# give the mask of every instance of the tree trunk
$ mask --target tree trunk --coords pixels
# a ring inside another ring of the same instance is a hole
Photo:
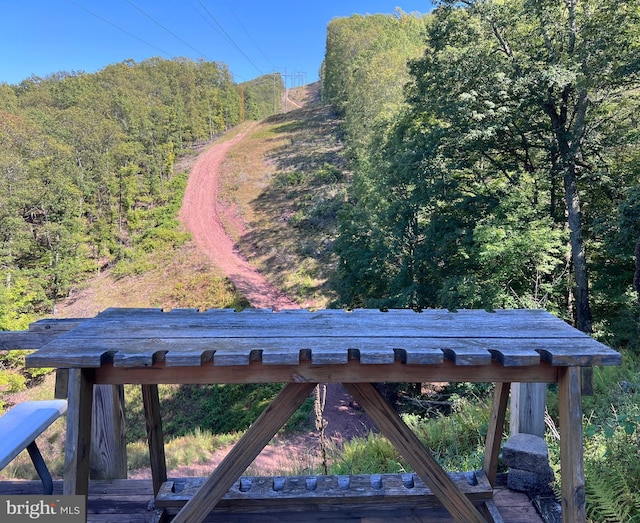
[[[564,170],[564,180],[565,198],[567,209],[567,217],[570,233],[570,242],[575,281],[574,295],[575,301],[577,329],[587,333],[592,332],[592,319],[589,301],[589,293],[588,274],[584,242],[582,235],[582,230],[580,204],[574,163],[569,161]]]
[[[635,265],[634,284],[634,288],[636,292],[637,296],[637,301],[640,305],[640,240],[638,240],[636,244],[635,251]]]

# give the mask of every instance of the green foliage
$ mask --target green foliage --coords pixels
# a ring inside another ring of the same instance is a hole
[[[282,107],[282,101],[284,94],[284,84],[281,76],[278,72],[273,74],[262,76],[247,82],[242,83],[238,86],[244,97],[245,120],[260,120],[272,115],[281,113]]]
[[[278,384],[257,385],[251,384],[225,384],[221,385],[192,386],[184,385],[178,387],[172,386],[161,386],[160,390],[164,433],[168,440],[188,435],[197,429],[217,435],[241,432],[247,429],[271,402],[283,387]],[[126,413],[127,438],[130,442],[145,438],[145,424],[139,387],[126,387]],[[307,423],[314,401],[309,397],[298,412],[289,420],[284,429],[289,431],[298,429]]]
[[[331,21],[327,28],[326,53],[321,73],[322,79],[322,97],[325,102],[333,104],[345,118],[344,126],[348,139],[347,144],[353,156],[360,159],[369,143],[374,125],[380,120],[384,121],[395,115],[403,100],[402,88],[409,79],[408,61],[419,56],[424,49],[425,26],[428,18],[413,14],[407,14],[398,9],[394,15],[353,15],[348,18],[337,18]]]
[[[25,356],[31,351],[23,350],[11,350],[9,351],[0,351],[0,393],[15,393],[23,391],[28,387],[37,384],[43,380],[45,376],[51,372],[51,369],[43,368],[25,368]],[[0,414],[4,407],[4,402],[0,396]]]
[[[43,78],[33,77],[16,86],[0,86],[0,328],[23,328],[34,318],[51,312],[57,300],[65,297],[84,275],[117,262],[120,275],[139,273],[149,268],[144,255],[166,247],[180,245],[186,237],[176,231],[176,215],[186,176],[174,177],[173,170],[177,155],[185,153],[192,144],[207,141],[240,122],[244,111],[240,90],[224,65],[212,62],[152,58],[139,63],[131,60],[109,66],[93,75],[60,73]]]
[[[639,238],[634,187],[638,186],[638,93],[640,66],[637,58],[639,17],[637,1],[618,12],[610,4],[586,0],[568,4],[511,0],[502,2],[445,2],[425,21],[425,54],[410,63],[410,78],[403,105],[379,118],[366,118],[368,138],[364,142],[346,132],[349,145],[357,149],[349,205],[340,214],[340,234],[334,245],[339,256],[342,285],[337,305],[377,307],[544,307],[563,317],[575,319],[578,328],[591,331],[593,306],[598,334],[630,344],[637,333],[637,303],[633,303],[633,255]],[[326,68],[326,95],[346,112],[364,99],[351,86],[352,72],[347,64],[376,41],[368,30],[378,19],[337,20],[329,30]],[[339,58],[342,68],[331,68],[332,49],[347,49],[352,45],[351,58]]]
[[[601,423],[595,420],[585,428],[585,475],[588,515],[593,521],[621,522],[640,521],[640,410],[638,403],[630,401],[610,409],[610,416]]]
[[[594,394],[583,397],[584,427],[583,446],[587,513],[591,522],[623,522],[640,520],[640,508],[638,492],[640,492],[640,376],[637,352],[623,351],[623,366],[594,368],[593,380]],[[560,470],[559,440],[548,438],[550,461],[558,479]],[[548,396],[548,409],[552,419],[557,419],[557,393],[551,390]],[[559,493],[559,483],[556,487]]]
[[[329,474],[343,475],[354,474],[389,473],[398,473],[407,471],[409,467],[397,451],[386,438],[371,433],[365,438],[354,438],[345,443],[343,448],[329,468]]]
[[[466,399],[460,396],[453,399],[453,411],[449,416],[440,415],[431,418],[413,414],[402,415],[405,422],[446,470],[453,471],[481,469],[484,450],[483,446],[489,419],[489,407],[487,402],[476,398]],[[386,438],[379,435],[370,433],[366,438],[355,438],[345,443],[342,451],[338,452],[329,470],[330,474],[396,473],[409,471],[410,467]]]

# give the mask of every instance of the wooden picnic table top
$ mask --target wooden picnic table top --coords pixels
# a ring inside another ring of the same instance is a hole
[[[497,363],[505,367],[535,366],[544,363],[554,366],[592,366],[621,364],[620,354],[544,310],[461,310],[457,311],[396,309],[387,311],[357,309],[349,312],[341,309],[272,311],[261,309],[248,309],[238,312],[231,309],[174,309],[165,313],[160,309],[136,308],[110,308],[92,318],[81,321],[77,326],[56,336],[37,351],[26,358],[29,367],[96,368],[109,364],[116,368],[145,368],[161,363],[164,367],[245,366],[252,364],[296,366],[303,362],[312,365],[346,365],[355,360],[361,364],[379,364],[437,365],[448,363],[457,366],[479,366]],[[45,328],[57,320],[44,320],[33,325],[34,330]]]

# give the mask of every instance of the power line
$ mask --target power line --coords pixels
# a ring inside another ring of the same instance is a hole
[[[129,4],[139,11],[142,14],[151,20],[160,27],[175,38],[206,59],[209,60],[206,55],[197,49],[190,45],[190,44],[174,33],[150,15],[144,11],[130,0],[126,0]]]
[[[95,13],[83,6],[77,3],[72,0],[67,0],[68,2],[77,7],[108,24],[122,32],[151,47],[159,51],[163,54],[173,59],[173,55],[148,42],[132,33],[120,27],[112,22],[101,16]]]
[[[268,63],[273,64],[273,61],[264,53],[262,49],[255,41],[252,36],[243,24],[240,18],[236,14],[232,8],[226,0],[223,1],[227,7],[237,21],[239,25],[259,52],[261,53]]]
[[[219,29],[228,40],[247,60],[252,65],[256,68],[261,75],[265,75],[263,72],[239,46],[227,32],[224,28],[213,15],[203,3],[201,0],[197,0],[200,5],[211,19],[215,22]]]

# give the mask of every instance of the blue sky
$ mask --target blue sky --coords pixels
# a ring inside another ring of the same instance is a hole
[[[144,0],[0,0],[3,29],[0,33],[0,82],[16,84],[33,75],[42,76],[61,71],[77,71],[94,72],[110,64],[130,59],[141,61],[152,56],[200,58],[226,63],[238,83],[275,71],[286,74],[287,84],[316,81],[325,48],[326,26],[331,19],[355,14],[393,13],[397,6],[406,12],[429,12],[433,6],[430,0],[374,0],[368,1],[346,0]]]

